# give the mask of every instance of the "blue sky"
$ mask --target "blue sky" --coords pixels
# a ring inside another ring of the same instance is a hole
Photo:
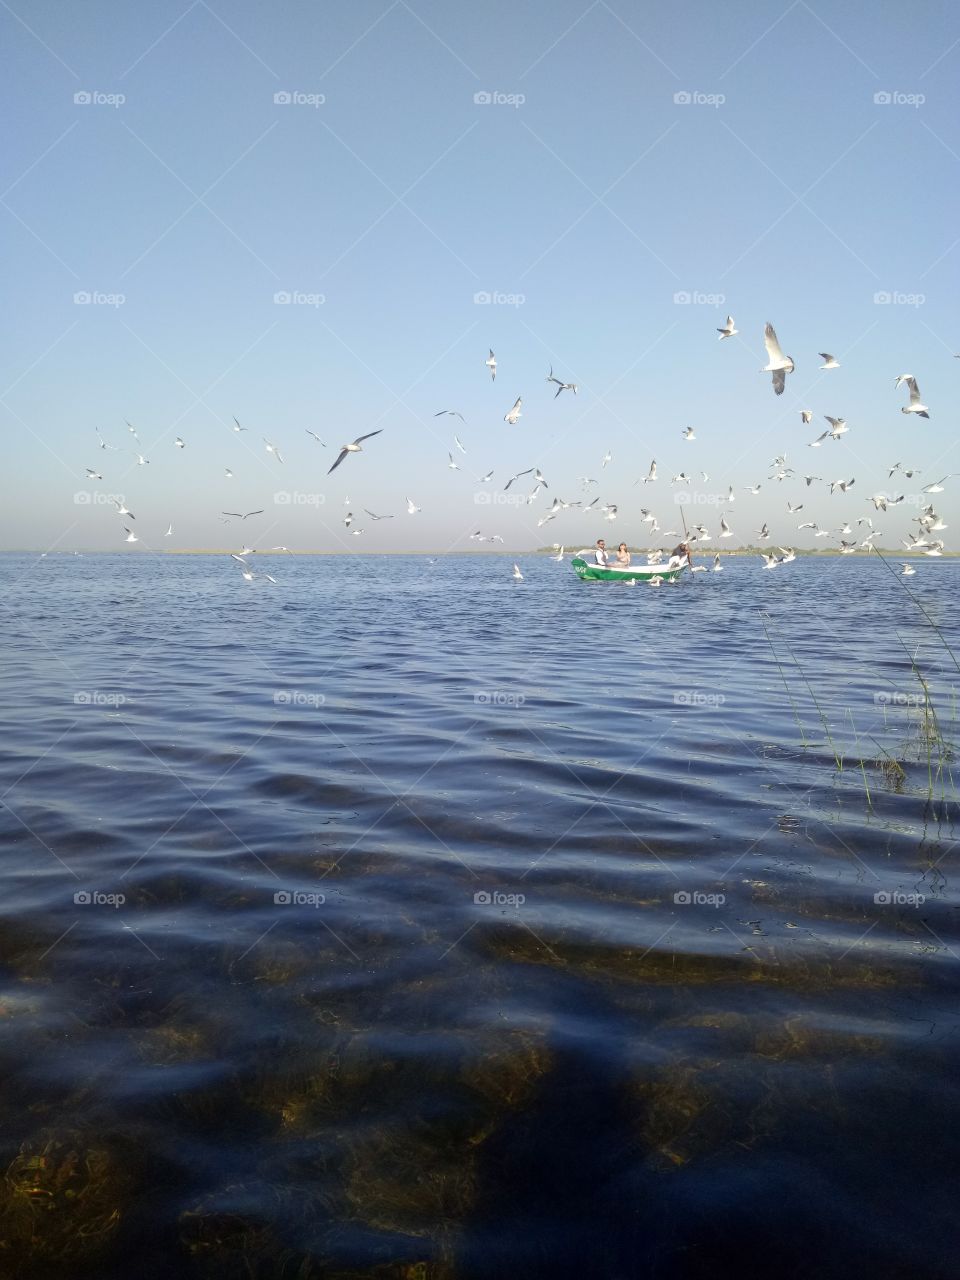
[[[956,408],[960,322],[957,318],[960,12],[943,3],[835,8],[811,3],[659,6],[571,2],[473,6],[384,0],[328,6],[191,3],[58,5],[3,5],[6,150],[1,211],[7,249],[1,388],[8,483],[0,547],[123,549],[121,521],[102,496],[119,493],[136,515],[142,549],[235,546],[240,530],[217,521],[220,510],[266,510],[243,530],[254,545],[355,551],[468,548],[473,530],[502,534],[508,548],[641,537],[640,504],[654,509],[664,530],[678,527],[671,475],[686,470],[707,500],[693,508],[713,528],[722,509],[742,542],[766,520],[778,543],[813,545],[795,525],[808,517],[830,528],[874,510],[864,500],[877,491],[908,493],[960,466]],[[484,504],[515,471],[538,464],[551,485],[531,507]],[[760,369],[767,318],[798,365],[779,399]],[[552,495],[618,503],[616,523],[570,512],[537,529]],[[782,452],[797,472],[858,481],[844,498],[818,483],[768,481],[770,460]],[[896,374],[917,376],[931,420],[903,417]],[[384,432],[327,478],[338,444],[380,427]],[[892,546],[917,512],[916,500],[876,520]],[[849,434],[810,450],[826,414],[847,418]],[[554,399],[545,378],[550,365],[580,391]],[[950,483],[935,501],[947,520],[960,516]],[[134,422],[150,465],[138,467],[125,421]],[[895,461],[922,469],[913,483],[886,476]],[[714,331],[730,311],[741,333],[720,344]],[[352,538],[342,524],[346,496],[364,534]],[[836,353],[842,368],[820,373],[818,351]],[[633,487],[655,456],[661,481]],[[525,403],[516,427],[502,420],[518,394]],[[492,346],[500,369],[493,384],[483,364]],[[263,436],[280,445],[282,466],[264,450]],[[467,422],[432,416],[443,407],[460,410]],[[101,452],[95,431],[125,451]],[[713,505],[734,484],[736,506]],[[398,517],[374,524],[362,508]],[[577,476],[600,479],[585,496]]]

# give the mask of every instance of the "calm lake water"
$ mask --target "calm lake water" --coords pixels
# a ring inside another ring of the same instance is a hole
[[[513,557],[270,557],[275,582],[244,582],[228,557],[0,556],[6,663],[0,748],[0,1070],[0,1276],[20,1277],[476,1280],[498,1277],[954,1277],[960,1114],[960,923],[957,918],[956,667],[930,622],[960,651],[960,561],[920,560],[906,587],[878,559],[799,560],[770,573],[748,558],[659,589],[579,582],[568,563],[521,557],[525,582],[511,581]]]

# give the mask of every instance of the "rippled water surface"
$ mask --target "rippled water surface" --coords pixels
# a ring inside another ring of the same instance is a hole
[[[521,558],[524,582],[511,581],[512,557],[271,557],[276,583],[243,581],[227,557],[0,556],[6,658],[0,748],[0,1070],[0,1276],[394,1278],[405,1280],[504,1277],[955,1277],[958,996],[956,710],[960,562],[922,560],[907,586],[877,559],[800,560],[769,573],[753,558],[658,589],[578,581],[567,563]]]

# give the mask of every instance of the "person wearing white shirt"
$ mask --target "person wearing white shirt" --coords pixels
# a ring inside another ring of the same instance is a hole
[[[598,539],[596,545],[596,553],[595,551],[596,564],[601,567],[608,567],[608,558],[604,539]]]

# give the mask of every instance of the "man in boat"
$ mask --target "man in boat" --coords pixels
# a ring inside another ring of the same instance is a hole
[[[692,564],[691,554],[689,544],[686,540],[676,546],[671,553],[671,560],[679,561],[681,565],[685,564],[689,566]]]
[[[601,567],[608,567],[608,558],[605,543],[605,539],[597,539],[595,556],[597,565]]]

